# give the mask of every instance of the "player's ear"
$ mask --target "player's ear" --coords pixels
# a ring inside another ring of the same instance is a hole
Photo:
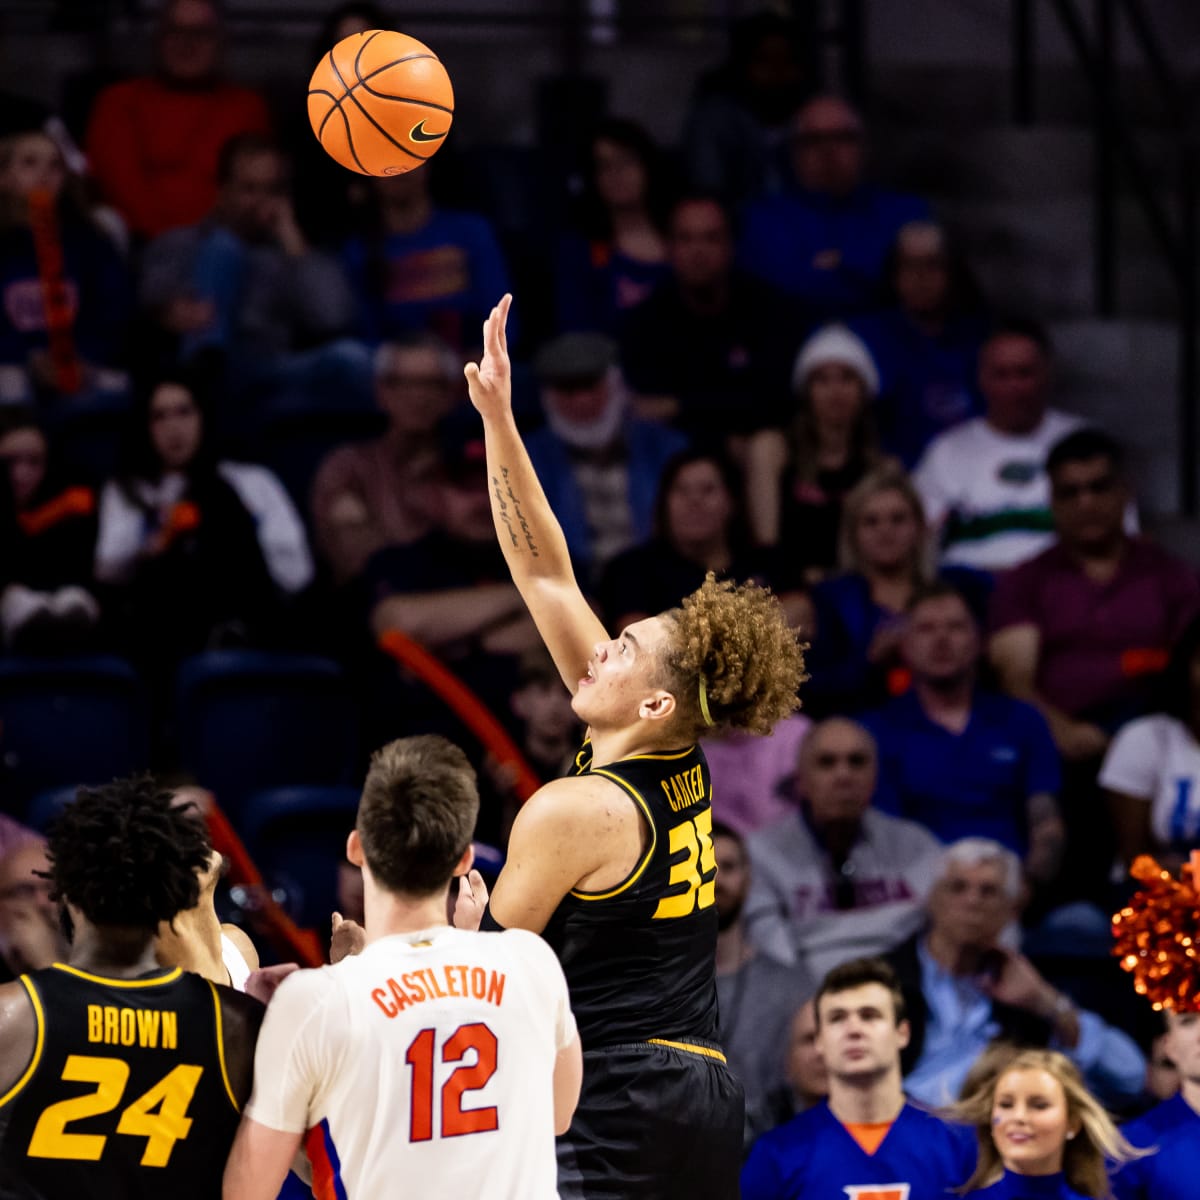
[[[670,692],[663,689],[659,689],[641,700],[638,711],[639,718],[654,720],[663,720],[668,718],[676,712],[676,703],[675,698]]]
[[[899,1022],[897,1026],[897,1041],[898,1047],[901,1051],[908,1046],[911,1039],[911,1026],[909,1020],[905,1019]]]
[[[361,841],[357,829],[352,829],[347,838],[346,855],[349,862],[356,867],[362,868],[365,863],[365,857],[363,853]]]
[[[453,872],[453,877],[465,876],[471,869],[474,863],[475,855],[475,850],[472,842],[466,849],[457,864]]]

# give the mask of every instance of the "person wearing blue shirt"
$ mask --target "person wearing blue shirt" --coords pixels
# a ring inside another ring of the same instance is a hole
[[[1055,798],[1060,786],[1060,761],[1046,721],[1033,706],[977,686],[982,637],[966,598],[949,583],[936,582],[918,594],[910,604],[901,639],[901,657],[911,676],[911,689],[864,718],[879,746],[880,780],[875,803],[886,812],[920,822],[946,844],[968,836],[993,839],[1022,858],[1027,878],[1036,885],[1052,882],[1059,868],[1065,831]]]
[[[1065,1053],[1104,1102],[1121,1107],[1140,1098],[1145,1081],[1146,1061],[1132,1038],[1091,1011],[1083,1010],[1042,976],[1027,957],[1011,947],[1022,886],[1021,864],[1015,855],[994,841],[968,837],[946,848],[935,872],[927,905],[927,927],[887,956],[901,980],[913,1032],[905,1058],[905,1088],[916,1101],[930,1105],[948,1104],[961,1091],[978,1056],[997,1038],[1020,1045],[1050,1046]]]
[[[890,256],[887,284],[894,295],[893,305],[849,322],[867,344],[878,367],[881,383],[877,414],[882,446],[912,470],[930,440],[950,427],[984,411],[977,383],[977,359],[988,330],[987,317],[973,302],[974,292],[959,261],[951,255],[944,230],[934,222],[916,221],[901,228]]]
[[[1018,1050],[985,1076],[957,1106],[951,1115],[975,1126],[979,1157],[971,1178],[959,1193],[967,1200],[1111,1200],[1109,1168],[1137,1158],[1139,1153],[1119,1132],[1099,1101],[1088,1092],[1078,1071],[1061,1053],[1045,1050]]]
[[[798,1200],[811,1197],[844,1197],[877,1200],[936,1200],[967,1179],[974,1162],[974,1140],[968,1128],[951,1125],[908,1102],[901,1085],[900,1055],[910,1033],[895,973],[879,959],[853,959],[827,974],[815,998],[819,1049],[829,1072],[829,1098],[757,1140],[741,1174],[742,1200]]]
[[[458,350],[477,346],[480,329],[497,296],[510,288],[508,271],[494,231],[487,219],[477,214],[437,209],[428,191],[428,166],[402,175],[370,180],[379,215],[375,231],[350,239],[342,249],[342,260],[359,303],[362,332],[374,343],[419,330],[433,331]],[[509,331],[514,340],[517,335],[510,316]]]
[[[899,230],[909,222],[929,218],[929,205],[919,197],[887,191],[864,181],[865,133],[860,116],[843,99],[818,95],[798,111],[793,128],[793,166],[798,188],[758,200],[746,209],[740,253],[741,265],[750,273],[804,301],[825,318],[861,313],[875,306],[882,289],[886,261]]]
[[[1117,1200],[1194,1200],[1200,1190],[1197,1180],[1197,1167],[1200,1162],[1200,1012],[1168,1012],[1164,1049],[1180,1073],[1181,1089],[1179,1093],[1123,1127],[1123,1133],[1133,1145],[1145,1148],[1156,1147],[1156,1153],[1126,1164],[1116,1176],[1113,1189]]]

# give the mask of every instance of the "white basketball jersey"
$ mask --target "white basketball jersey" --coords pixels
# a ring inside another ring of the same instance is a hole
[[[281,985],[267,1011],[256,1051],[254,1089],[246,1114],[268,1128],[305,1135],[317,1196],[344,1196],[349,1200],[381,1200],[411,1191],[458,1200],[552,1200],[557,1197],[552,1078],[557,1053],[574,1039],[576,1030],[561,966],[543,939],[527,932],[473,933],[445,928],[383,938],[335,966],[296,972]]]

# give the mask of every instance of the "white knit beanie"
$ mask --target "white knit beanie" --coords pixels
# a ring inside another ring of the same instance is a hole
[[[834,324],[822,327],[809,337],[798,353],[792,373],[792,386],[794,391],[801,391],[812,371],[828,363],[838,363],[851,369],[860,377],[870,398],[874,398],[879,392],[879,376],[877,367],[865,343],[845,325]]]

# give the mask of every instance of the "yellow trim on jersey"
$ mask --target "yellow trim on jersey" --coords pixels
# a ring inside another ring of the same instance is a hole
[[[603,768],[591,770],[590,774],[607,778],[624,788],[641,808],[650,826],[652,836],[650,846],[644,858],[627,878],[613,889],[600,893],[584,892],[573,888],[569,894],[578,899],[588,901],[598,901],[615,897],[633,885],[645,871],[651,860],[657,844],[657,833],[653,816],[647,803],[639,791],[625,780]]]
[[[689,1052],[720,1061],[722,1064],[727,1062],[726,1056],[720,1051],[709,1047],[689,1043],[685,1043],[664,1039],[652,1038],[648,1040],[650,1044],[659,1045]]]
[[[40,1061],[44,1044],[44,1015],[40,999],[32,982],[27,975],[21,975],[18,980],[25,988],[29,996],[35,1015],[36,1030],[35,1045],[32,1057],[24,1072],[8,1091],[0,1099],[0,1107],[4,1106],[21,1091],[31,1078]]]
[[[694,745],[681,751],[675,752],[652,753],[652,752],[632,755],[616,761],[623,762],[645,760],[672,761],[685,757],[695,751]]]
[[[228,1075],[227,1068],[223,1035],[223,1021],[219,994],[215,984],[211,981],[207,981],[210,988],[214,1003],[216,1040],[221,1076],[228,1099],[236,1112],[240,1113],[241,1109],[233,1092]]]
[[[112,978],[88,973],[75,967],[61,963],[52,964],[54,969],[66,972],[91,982],[114,988],[141,988],[158,986],[175,981],[182,975],[182,968],[175,968],[165,974],[148,979],[138,979],[132,980]]]

